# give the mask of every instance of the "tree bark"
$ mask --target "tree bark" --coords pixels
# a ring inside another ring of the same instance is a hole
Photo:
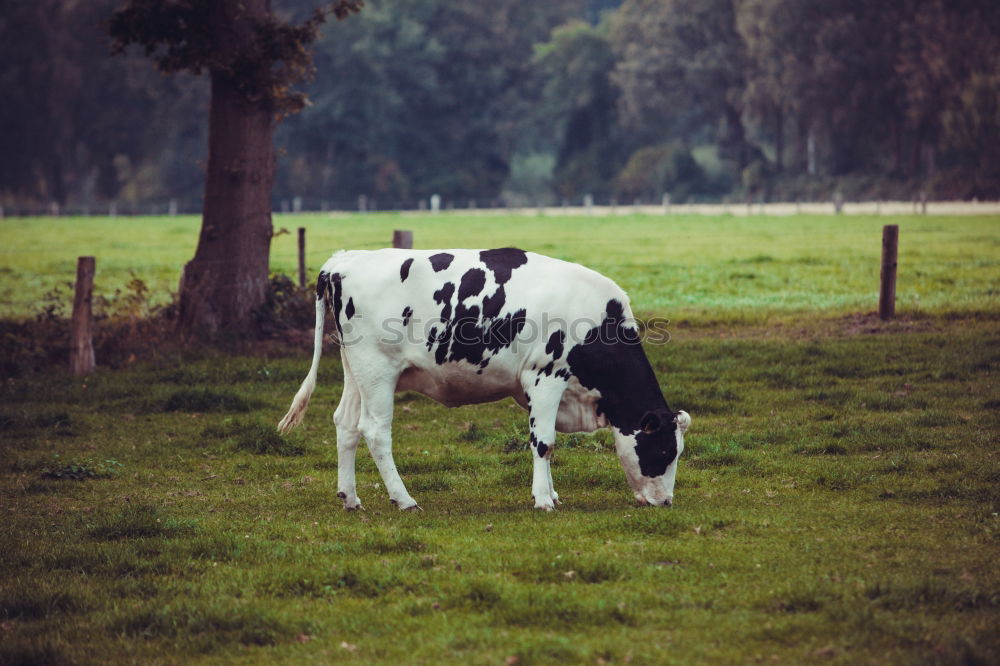
[[[775,156],[776,168],[779,172],[784,170],[785,134],[784,111],[780,106],[775,109]]]
[[[234,76],[223,70],[211,72],[211,103],[209,125],[209,149],[202,226],[195,257],[185,266],[181,280],[179,320],[182,332],[201,339],[241,338],[254,334],[254,310],[265,302],[268,281],[269,253],[272,234],[271,195],[275,158],[272,139],[275,115],[266,103],[249,98]],[[244,48],[253,35],[246,19],[270,14],[270,0],[225,0],[217,3],[213,17],[221,48],[237,50]]]

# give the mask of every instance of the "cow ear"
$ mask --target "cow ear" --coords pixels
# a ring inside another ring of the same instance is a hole
[[[661,426],[661,420],[654,412],[647,412],[642,418],[640,425],[642,431],[646,434],[651,434],[659,430]]]

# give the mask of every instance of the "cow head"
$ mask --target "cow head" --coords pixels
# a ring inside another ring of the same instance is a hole
[[[616,448],[630,485],[638,502],[643,505],[672,506],[678,459],[684,448],[684,434],[692,420],[686,411],[659,410],[646,412],[641,419],[639,429],[630,434],[613,427]]]

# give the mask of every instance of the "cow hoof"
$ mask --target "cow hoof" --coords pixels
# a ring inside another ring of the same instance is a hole
[[[346,499],[347,497],[346,493],[342,491],[337,493],[337,497],[341,499]]]
[[[363,512],[364,508],[360,503],[360,502],[355,505],[351,505],[347,504],[344,505],[344,509],[348,511],[362,510]]]
[[[555,508],[554,504],[550,503],[536,503],[534,508],[539,510],[543,510],[547,512],[552,512]]]
[[[418,511],[422,512],[424,510],[419,505],[415,504],[414,505],[401,510],[412,511]]]

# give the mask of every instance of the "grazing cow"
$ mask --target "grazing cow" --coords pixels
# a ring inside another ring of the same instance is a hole
[[[608,278],[581,266],[513,248],[486,250],[414,250],[340,251],[323,264],[317,283],[315,345],[311,369],[278,427],[284,433],[301,422],[315,386],[322,349],[326,309],[332,309],[344,370],[344,391],[335,415],[338,456],[338,494],[347,510],[361,508],[355,484],[355,456],[360,435],[365,437],[392,503],[403,509],[420,509],[405,487],[391,456],[391,428],[395,391],[416,390],[449,407],[512,398],[528,411],[533,465],[532,492],[536,508],[550,510],[560,501],[551,481],[550,460],[556,432],[589,432],[609,426],[629,484],[640,504],[671,506],[677,465],[691,417],[685,412],[670,411],[642,348],[626,294]]]

